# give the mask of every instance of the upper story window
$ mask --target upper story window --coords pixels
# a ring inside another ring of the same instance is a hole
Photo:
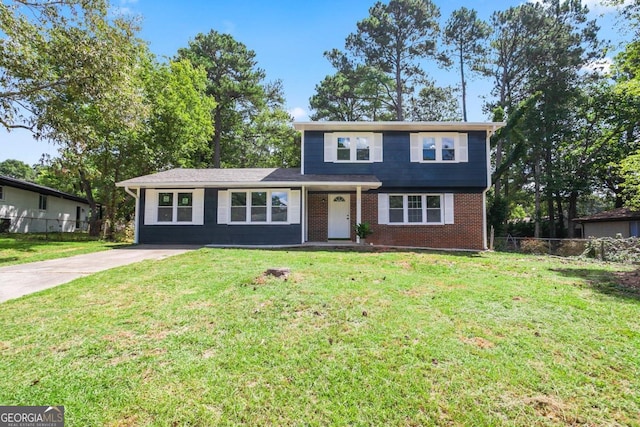
[[[3,188],[4,187],[0,186],[0,200],[4,200],[4,195]]]
[[[377,162],[382,162],[382,134],[378,133],[336,133],[325,133],[324,138],[324,162],[331,162],[358,163]]]
[[[182,189],[178,190],[168,189],[154,190],[156,189],[147,189],[145,193],[145,202],[144,225],[202,225],[204,222],[203,210],[204,211],[204,189]]]
[[[40,194],[39,197],[39,210],[47,210],[47,196],[45,195]]]
[[[415,133],[410,136],[411,150],[411,162],[434,163],[445,163],[468,162],[468,135],[459,133]]]

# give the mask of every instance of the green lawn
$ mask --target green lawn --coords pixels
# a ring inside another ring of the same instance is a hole
[[[84,234],[66,233],[49,233],[49,235],[39,234],[0,234],[0,267],[11,265],[66,257],[110,249],[122,245],[90,238]]]
[[[463,425],[483,426],[640,425],[640,291],[616,285],[618,271],[626,271],[628,284],[636,277],[629,267],[555,258],[493,253],[471,254],[445,254],[424,252],[278,251],[204,249],[160,261],[148,261],[86,277],[63,286],[0,304],[0,405],[65,405],[67,426],[352,425]],[[261,276],[266,267],[290,266],[292,273],[286,281]]]

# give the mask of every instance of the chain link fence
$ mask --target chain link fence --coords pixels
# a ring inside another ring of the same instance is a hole
[[[542,254],[566,257],[575,256],[583,256],[601,260],[628,263],[640,263],[640,238],[635,237],[627,238],[616,238],[608,237],[581,239],[540,238],[524,237],[516,237],[508,235],[503,237],[495,237],[493,250],[500,251],[544,255]]]
[[[545,254],[561,256],[580,256],[585,252],[589,239],[571,239],[549,238],[515,237],[509,235],[502,237],[496,237],[494,243],[494,249],[498,251],[515,252],[533,254]]]

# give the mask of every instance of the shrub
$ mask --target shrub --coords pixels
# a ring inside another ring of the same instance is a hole
[[[542,240],[534,239],[523,239],[520,243],[520,251],[524,253],[531,254],[549,254],[549,246],[547,242]]]
[[[635,237],[629,238],[619,238],[603,237],[601,238],[591,238],[587,243],[582,255],[586,257],[597,258],[602,260],[626,263],[640,263],[640,238]]]
[[[568,240],[566,241],[561,241],[556,251],[556,255],[565,257],[574,256],[579,256],[583,254],[585,250],[586,245],[586,241]]]

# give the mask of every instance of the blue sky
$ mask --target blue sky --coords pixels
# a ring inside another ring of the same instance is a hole
[[[321,1],[263,0],[193,0],[171,1],[147,0],[112,0],[114,12],[140,17],[142,30],[140,36],[149,43],[151,51],[160,57],[173,57],[179,47],[185,47],[196,34],[214,29],[229,34],[256,52],[258,65],[266,71],[267,80],[282,79],[288,109],[297,120],[308,120],[308,100],[313,95],[315,86],[327,75],[334,72],[322,54],[332,48],[343,48],[346,36],[356,30],[356,23],[366,17],[375,0],[325,0]],[[42,153],[56,154],[55,146],[43,141],[34,141],[27,131],[14,131],[10,133],[0,130],[0,161],[11,158],[32,164],[37,163]],[[493,11],[502,10],[521,3],[525,0],[433,0],[440,7],[442,24],[454,9],[464,6],[477,9],[480,17],[487,20]],[[491,81],[475,79],[469,83],[468,105],[469,121],[484,121],[488,119],[481,111],[483,97],[489,96]],[[614,13],[598,5],[598,0],[582,0],[591,8],[593,17],[600,21],[602,38],[616,40],[628,38],[617,33]],[[432,62],[425,62],[424,67],[439,85],[456,85],[459,77],[454,70],[441,70]]]

